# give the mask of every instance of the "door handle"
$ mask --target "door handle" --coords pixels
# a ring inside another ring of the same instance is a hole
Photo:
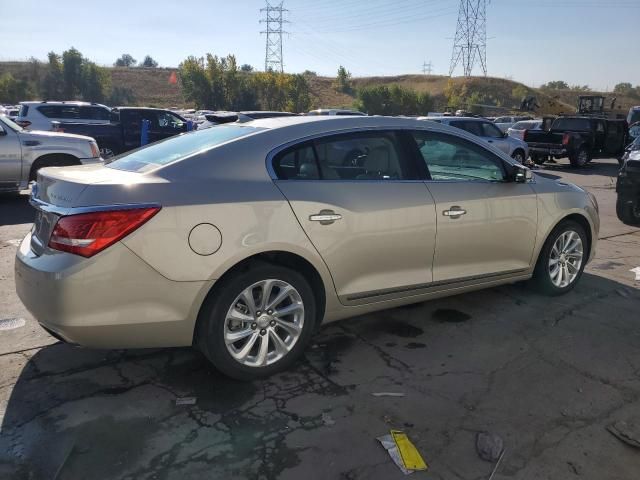
[[[336,213],[332,210],[321,210],[318,214],[314,214],[309,216],[310,221],[320,222],[321,225],[326,225],[333,224],[337,220],[342,219],[342,215]]]
[[[460,218],[460,216],[467,214],[466,210],[465,210],[458,206],[453,206],[448,210],[443,211],[443,215],[451,218],[454,219]]]

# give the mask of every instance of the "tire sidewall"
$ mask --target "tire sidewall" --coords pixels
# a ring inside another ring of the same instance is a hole
[[[307,280],[300,274],[285,267],[267,264],[261,264],[250,268],[244,272],[240,272],[225,280],[210,300],[204,307],[199,320],[201,324],[198,330],[198,345],[208,359],[223,373],[231,377],[241,380],[249,380],[267,377],[286,369],[294,363],[302,353],[313,333],[316,322],[317,310],[315,297]],[[232,303],[243,290],[255,283],[270,278],[285,281],[294,287],[301,296],[304,306],[304,323],[302,332],[292,350],[285,355],[282,359],[271,365],[263,367],[249,367],[241,364],[234,359],[228,351],[224,340],[224,325],[226,315]]]
[[[540,289],[545,293],[552,295],[561,295],[568,292],[573,289],[580,280],[589,257],[587,236],[583,227],[575,221],[567,220],[556,226],[547,238],[538,258],[534,274],[534,279]],[[556,241],[561,234],[569,230],[573,230],[580,236],[583,246],[583,259],[578,274],[572,283],[563,288],[555,286],[551,280],[548,266],[549,262],[550,253]]]
[[[525,165],[524,164],[526,160],[525,156],[524,155],[524,151],[520,149],[518,149],[514,151],[513,154],[512,158],[521,164]],[[520,155],[520,159],[516,158]]]

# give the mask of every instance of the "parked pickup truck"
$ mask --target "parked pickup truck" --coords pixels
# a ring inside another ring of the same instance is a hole
[[[43,131],[36,131],[26,130],[12,121],[6,116],[0,114],[0,192],[16,192],[27,188],[30,181],[36,179],[36,173],[40,168],[55,166],[67,166],[84,164],[101,163],[98,146],[92,138],[83,136]]]
[[[542,164],[548,157],[561,158],[568,157],[572,166],[585,166],[592,158],[601,156],[610,157],[616,157],[624,151],[627,127],[625,120],[611,120],[600,117],[578,116],[563,116],[555,119],[548,130],[527,130],[524,135],[524,141],[528,143],[531,156],[533,161],[538,164]]]
[[[182,133],[187,131],[187,121],[182,117],[168,110],[151,108],[121,107],[112,109],[110,122],[105,124],[77,123],[63,123],[53,122],[55,131],[61,131],[89,136],[96,140],[103,158],[108,158],[141,146],[141,130],[142,120],[150,120],[149,141],[150,143]]]

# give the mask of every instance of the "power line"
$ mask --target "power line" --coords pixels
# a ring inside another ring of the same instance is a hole
[[[283,18],[283,13],[289,11],[283,7],[283,1],[276,5],[271,5],[267,0],[265,8],[260,9],[260,12],[264,12],[265,18],[260,20],[260,23],[266,23],[266,30],[259,32],[266,35],[265,58],[265,71],[273,70],[283,72],[284,68],[283,57],[283,46],[282,37],[283,33],[288,33],[283,30],[283,23],[291,23]]]
[[[423,62],[422,70],[424,75],[431,75],[433,70],[433,66],[431,61],[428,62],[430,63],[426,63],[426,61]]]
[[[487,39],[486,30],[486,8],[487,0],[460,0],[457,25],[450,67],[449,76],[451,76],[459,63],[462,62],[463,70],[465,76],[471,76],[476,61],[478,61],[485,77],[487,75],[486,54],[486,43]]]

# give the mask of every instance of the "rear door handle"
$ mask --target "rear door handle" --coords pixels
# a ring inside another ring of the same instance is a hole
[[[466,210],[465,210],[458,206],[453,206],[448,210],[443,211],[443,215],[451,218],[454,219],[460,218],[460,216],[467,214]]]
[[[321,210],[318,214],[314,214],[309,216],[310,221],[320,222],[321,225],[328,225],[332,224],[336,221],[342,219],[342,215],[336,213],[332,210]]]

